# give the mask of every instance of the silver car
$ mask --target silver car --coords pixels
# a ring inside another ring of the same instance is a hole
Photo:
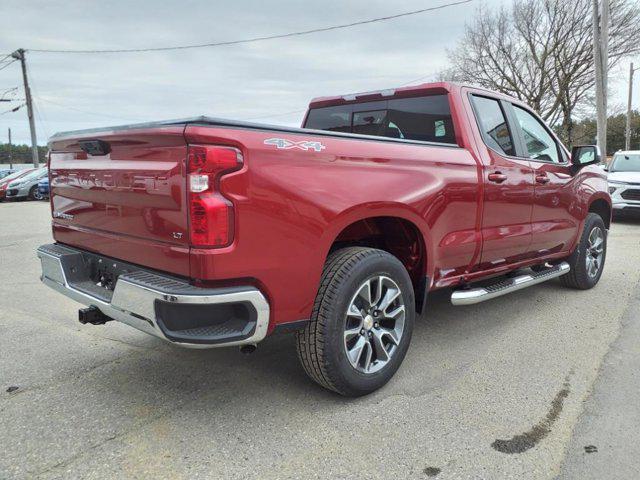
[[[633,214],[640,216],[640,150],[635,151],[620,151],[615,153],[608,169],[608,175],[609,191],[611,195],[614,215]]]
[[[19,178],[12,182],[7,186],[6,195],[6,200],[29,198],[27,199],[38,200],[42,199],[42,195],[38,192],[38,182],[49,175],[47,167],[42,167],[24,176]]]

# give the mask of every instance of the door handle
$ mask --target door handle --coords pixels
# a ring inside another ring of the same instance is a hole
[[[536,175],[535,179],[537,183],[544,184],[549,183],[550,179],[548,176],[544,175]]]
[[[490,173],[488,176],[488,180],[492,182],[499,183],[501,183],[508,179],[506,175],[501,173],[502,172],[493,172],[495,173]]]

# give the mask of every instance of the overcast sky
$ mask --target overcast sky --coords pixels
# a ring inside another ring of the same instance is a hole
[[[298,125],[308,102],[313,97],[394,87],[419,79],[416,83],[427,81],[448,65],[446,49],[453,47],[478,7],[494,8],[510,0],[476,0],[468,4],[383,22],[297,37],[230,46],[165,52],[108,54],[62,54],[27,52],[32,91],[37,109],[38,143],[45,144],[47,137],[59,131],[201,115]],[[346,23],[439,5],[451,0],[324,0],[315,2],[267,0],[206,1],[178,0],[59,1],[1,0],[0,55],[18,49],[106,49],[155,47],[223,41],[298,31]],[[7,127],[11,127],[15,144],[29,142],[26,107],[14,113],[0,115],[0,141],[6,141]],[[0,91],[23,84],[18,61],[0,71]],[[627,66],[612,72],[613,102],[622,105],[625,101]],[[0,102],[0,113],[12,105]],[[20,90],[15,98],[25,97]],[[635,106],[640,100],[636,91]]]

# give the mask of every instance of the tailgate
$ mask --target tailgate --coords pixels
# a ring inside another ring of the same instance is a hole
[[[185,166],[187,149],[183,134],[184,125],[81,133],[69,136],[55,137],[50,141],[50,191],[54,236],[57,241],[115,258],[184,276],[189,276],[188,216],[186,200],[186,179]]]

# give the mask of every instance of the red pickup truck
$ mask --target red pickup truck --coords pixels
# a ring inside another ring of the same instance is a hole
[[[364,395],[384,385],[399,367],[408,348],[416,314],[425,311],[427,292],[449,286],[453,305],[473,304],[559,276],[566,286],[582,289],[594,287],[602,273],[612,208],[606,178],[595,146],[575,147],[570,154],[538,116],[518,100],[490,91],[449,83],[434,83],[392,90],[313,99],[301,129],[257,124],[205,117],[57,134],[50,139],[50,191],[55,243],[38,248],[44,283],[88,307],[79,311],[80,322],[98,324],[114,319],[181,346],[198,348],[236,345],[247,351],[273,332],[295,332],[301,365],[314,381],[345,396]]]

